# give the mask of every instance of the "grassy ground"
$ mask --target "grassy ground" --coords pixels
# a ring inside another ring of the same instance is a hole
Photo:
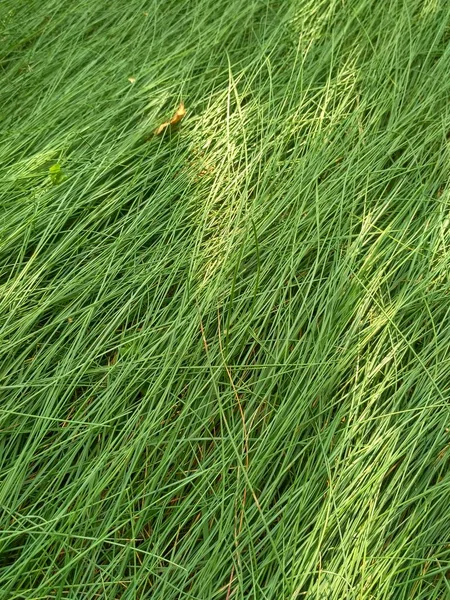
[[[0,599],[11,600],[77,599],[442,600],[450,597],[450,285],[449,145],[450,123],[450,4],[445,0],[227,0],[97,0],[4,0],[0,5],[0,399]],[[188,113],[178,127],[155,137],[151,132],[172,115],[182,100]]]

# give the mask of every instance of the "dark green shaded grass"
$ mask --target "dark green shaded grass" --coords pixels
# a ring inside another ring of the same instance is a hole
[[[6,2],[0,8],[0,208],[0,470],[0,599],[146,598],[187,599],[442,600],[450,596],[449,353],[449,131],[450,9],[445,2],[285,2],[232,0],[222,5],[215,2]],[[172,114],[182,99],[189,113],[177,129],[155,138],[151,132]]]

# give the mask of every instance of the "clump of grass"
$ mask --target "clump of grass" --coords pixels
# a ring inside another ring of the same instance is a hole
[[[80,598],[224,599],[347,599],[438,600],[450,595],[449,243],[448,134],[449,130],[450,6],[438,0],[380,3],[365,1],[284,3],[235,0],[228,2],[67,2],[6,0],[1,7],[0,104],[3,108],[0,153],[1,484],[0,597],[9,599]],[[151,135],[184,101],[188,113],[178,128],[158,137]]]

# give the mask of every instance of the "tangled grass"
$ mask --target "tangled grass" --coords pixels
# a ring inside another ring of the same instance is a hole
[[[0,10],[0,336],[0,599],[11,600],[77,599],[230,600],[443,600],[450,597],[450,375],[449,266],[450,4],[443,0],[297,0],[161,1],[3,0]],[[179,125],[156,137],[152,132],[172,115],[182,100],[188,112]]]

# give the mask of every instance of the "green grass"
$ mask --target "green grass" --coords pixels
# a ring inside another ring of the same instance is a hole
[[[450,4],[445,0],[227,0],[128,0],[2,0],[0,16],[0,599],[307,600],[444,600],[450,597],[450,149]],[[182,100],[188,112],[179,127],[157,138],[151,132],[170,117]]]

